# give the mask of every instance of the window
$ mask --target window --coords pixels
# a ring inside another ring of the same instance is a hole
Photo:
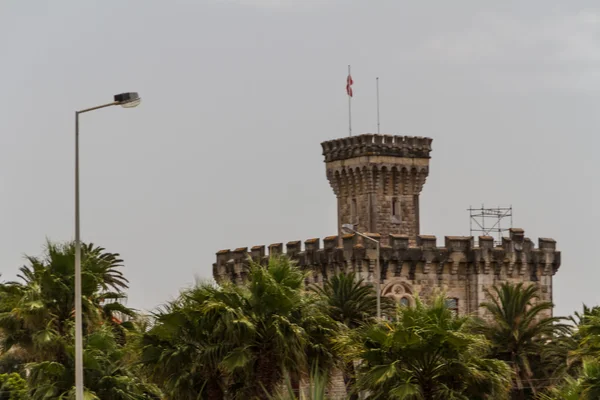
[[[447,298],[445,302],[446,306],[451,312],[454,316],[457,316],[458,314],[458,299],[456,298]]]
[[[358,223],[357,212],[357,202],[355,198],[354,197],[351,201],[351,218],[353,223]]]
[[[406,297],[402,297],[400,300],[400,305],[403,306],[409,306],[410,304],[410,300]]]
[[[400,223],[401,221],[401,204],[398,198],[397,197],[393,197],[391,201],[391,217],[392,223]]]

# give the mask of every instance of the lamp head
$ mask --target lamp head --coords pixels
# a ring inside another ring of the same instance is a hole
[[[348,233],[355,233],[354,225],[352,224],[342,224],[342,228],[341,228],[343,232]]]
[[[141,99],[137,92],[128,92],[124,93],[118,94],[114,96],[114,101],[118,104],[125,108],[132,108],[137,106],[141,103]]]

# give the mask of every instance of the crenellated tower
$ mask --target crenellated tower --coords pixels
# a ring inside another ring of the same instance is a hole
[[[341,224],[353,223],[358,231],[379,233],[382,238],[388,238],[389,234],[406,235],[411,243],[415,243],[420,232],[419,219],[419,196],[429,172],[429,163],[432,138],[370,134],[364,134],[323,142],[322,146],[325,159],[327,177],[337,198],[338,206],[338,236],[342,237]]]
[[[213,266],[213,276],[217,282],[229,281],[241,284],[246,280],[249,259],[265,264],[271,256],[285,254],[296,262],[307,274],[305,283],[319,285],[340,272],[354,272],[367,283],[381,282],[381,295],[392,298],[404,305],[414,304],[416,294],[427,300],[438,291],[445,292],[452,309],[461,315],[475,313],[485,318],[490,317],[480,304],[487,299],[486,291],[505,282],[533,284],[540,288],[540,300],[552,301],[553,277],[561,265],[561,254],[552,238],[539,238],[537,249],[535,242],[526,237],[522,229],[512,228],[499,244],[490,236],[480,236],[477,241],[471,236],[445,236],[443,243],[438,244],[435,236],[421,234],[419,223],[419,196],[428,175],[432,138],[364,134],[323,142],[322,147],[328,179],[338,200],[338,234],[320,239],[273,244],[222,250],[217,253],[216,262]],[[355,234],[340,235],[341,224],[354,223],[357,230],[380,242],[379,253],[372,241],[366,241]]]

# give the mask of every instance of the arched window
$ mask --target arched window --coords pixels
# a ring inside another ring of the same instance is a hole
[[[410,300],[406,297],[402,297],[399,302],[401,306],[410,306]]]

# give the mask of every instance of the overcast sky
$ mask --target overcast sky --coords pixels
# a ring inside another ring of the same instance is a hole
[[[0,6],[0,192],[1,196],[0,269],[3,279],[12,279],[25,254],[40,255],[46,238],[59,241],[73,239],[73,135],[75,110],[111,101],[113,93],[138,90],[144,101],[137,109],[109,108],[81,116],[82,193],[82,237],[123,255],[131,285],[129,306],[150,309],[170,299],[196,279],[210,277],[216,250],[327,236],[336,233],[336,201],[325,177],[320,142],[347,135],[347,100],[344,89],[348,63],[352,65],[354,81],[353,126],[355,133],[376,131],[375,76],[381,77],[381,127],[383,133],[428,136],[434,138],[430,174],[421,197],[421,233],[437,235],[441,247],[444,235],[469,235],[468,205],[514,205],[514,223],[537,243],[538,236],[555,238],[564,257],[553,284],[557,315],[600,301],[600,238],[595,227],[600,225],[598,135],[600,121],[600,5],[597,1],[529,1],[269,0],[78,0],[44,1],[2,0]]]

